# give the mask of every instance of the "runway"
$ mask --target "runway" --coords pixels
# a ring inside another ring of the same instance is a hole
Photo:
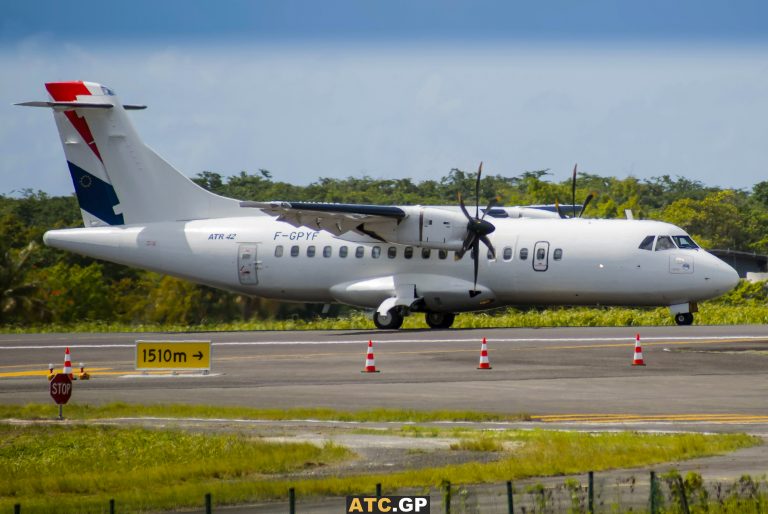
[[[581,425],[594,428],[622,426],[704,430],[745,430],[768,434],[768,330],[761,325],[743,326],[439,330],[385,331],[231,332],[224,333],[0,335],[0,403],[50,402],[45,375],[49,361],[60,368],[65,347],[70,346],[74,366],[84,361],[93,379],[75,383],[72,401],[86,403],[128,402],[213,404],[276,408],[321,406],[349,410],[387,407],[425,410],[454,409],[530,414],[534,423],[551,427]],[[213,343],[213,367],[211,376],[139,375],[135,370],[134,342],[138,339],[210,339]],[[361,374],[368,340],[373,339],[378,374]],[[482,337],[488,340],[492,370],[476,370]],[[646,367],[631,367],[635,333],[640,332]]]

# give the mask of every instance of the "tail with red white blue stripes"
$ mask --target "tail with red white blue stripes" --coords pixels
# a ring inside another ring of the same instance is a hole
[[[236,216],[244,215],[237,201],[219,196],[202,189],[174,168],[141,141],[125,111],[146,108],[138,105],[123,105],[111,89],[92,82],[75,81],[47,83],[46,88],[52,100],[37,102],[25,102],[17,105],[52,108],[85,226],[117,225]]]

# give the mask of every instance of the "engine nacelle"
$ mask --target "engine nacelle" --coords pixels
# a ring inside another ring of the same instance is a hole
[[[365,224],[365,230],[374,233],[388,242],[405,245],[412,245],[427,248],[457,251],[461,249],[467,233],[468,219],[460,212],[453,212],[440,208],[416,206],[401,207],[406,212],[406,216],[395,227],[370,223]]]

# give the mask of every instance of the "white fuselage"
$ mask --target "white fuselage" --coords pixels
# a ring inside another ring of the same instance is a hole
[[[580,304],[669,306],[716,297],[731,289],[739,279],[732,268],[702,249],[643,250],[638,247],[647,235],[681,235],[685,233],[671,224],[649,221],[570,219],[493,219],[496,231],[489,236],[498,253],[495,260],[487,258],[484,248],[480,254],[478,288],[483,293],[472,298],[466,293],[472,288],[473,264],[469,254],[455,262],[453,252],[430,251],[427,257],[423,248],[373,242],[356,243],[324,232],[291,226],[267,216],[258,216],[58,230],[49,231],[44,238],[48,245],[116,263],[151,270],[244,294],[297,302],[339,302],[373,309],[406,287],[413,287],[416,296],[424,299],[423,309],[436,312],[458,312],[518,304],[576,305]]]

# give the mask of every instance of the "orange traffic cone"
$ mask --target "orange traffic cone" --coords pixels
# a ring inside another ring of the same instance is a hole
[[[636,334],[636,338],[634,350],[634,358],[632,364],[634,366],[645,366],[642,350],[640,342],[640,333]]]
[[[482,341],[480,356],[479,364],[477,369],[492,369],[489,362],[487,343],[485,336]]]
[[[376,370],[373,349],[373,345],[372,340],[369,340],[367,353],[365,363],[365,368],[360,372],[365,373],[377,373],[380,371]]]
[[[74,378],[73,377],[70,352],[69,348],[67,347],[65,351],[65,356],[64,365],[62,373],[69,376],[70,379]]]

